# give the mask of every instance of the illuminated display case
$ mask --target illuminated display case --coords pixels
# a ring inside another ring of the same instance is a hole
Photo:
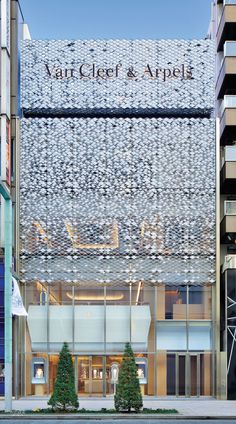
[[[34,384],[45,384],[47,380],[47,369],[46,362],[44,358],[40,358],[36,357],[38,358],[33,358],[32,361],[31,376],[32,374],[31,383]]]
[[[138,374],[140,384],[147,384],[147,374],[148,376],[147,367],[147,359],[145,358],[136,358],[135,360],[137,368],[137,376]]]

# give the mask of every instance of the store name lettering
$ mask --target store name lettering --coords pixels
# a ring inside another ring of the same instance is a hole
[[[59,67],[55,65],[51,65],[45,64],[45,70],[48,77],[58,80],[79,79],[91,80],[92,79],[103,79],[107,80],[122,77],[132,80],[136,80],[141,77],[145,78],[158,79],[164,81],[164,82],[169,80],[178,78],[184,80],[188,80],[193,79],[192,69],[190,66],[183,64],[179,66],[169,67],[161,67],[157,68],[149,64],[144,66],[142,71],[138,70],[131,66],[125,69],[121,63],[119,63],[113,67],[100,67],[95,64],[83,63],[76,67]]]

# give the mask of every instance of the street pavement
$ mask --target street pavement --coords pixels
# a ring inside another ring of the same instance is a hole
[[[236,420],[236,401],[221,401],[213,399],[185,399],[181,398],[169,399],[166,398],[160,399],[145,396],[143,399],[144,403],[144,407],[155,409],[157,408],[172,409],[176,409],[181,416],[188,417],[230,417],[234,417]],[[48,407],[46,398],[39,399],[32,397],[30,398],[22,398],[18,400],[13,400],[13,410],[20,410],[20,411],[46,408]],[[88,410],[100,410],[101,408],[114,409],[114,402],[112,398],[83,398],[79,398],[80,408],[84,408]],[[0,410],[4,410],[4,400],[0,400]]]
[[[206,421],[202,420],[178,420],[177,422],[174,420],[165,420],[155,419],[153,420],[147,419],[141,421],[142,424],[206,424]],[[119,420],[121,419],[113,420],[99,420],[95,419],[91,421],[92,423],[107,424],[114,424],[115,421],[115,424],[136,424],[138,420],[132,420],[134,419],[128,420],[127,419]],[[50,420],[46,419],[44,420],[40,420],[40,422],[47,424],[75,424],[75,420]],[[230,424],[228,423],[236,424],[236,420],[224,420],[220,421],[214,420],[208,420],[212,424]],[[26,422],[25,420],[10,420],[4,421],[6,420],[0,420],[0,422],[6,422],[6,424],[25,424]],[[27,419],[27,424],[39,424],[38,420],[28,420]],[[88,424],[91,420],[79,420],[79,424]]]

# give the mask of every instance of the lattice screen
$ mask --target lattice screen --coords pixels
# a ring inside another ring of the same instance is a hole
[[[73,284],[120,284],[141,281],[150,284],[202,284],[215,282],[215,182],[214,119],[188,119],[84,118],[73,119],[69,118],[30,118],[21,120],[21,217],[21,268],[22,282],[43,281],[47,282],[62,281]]]

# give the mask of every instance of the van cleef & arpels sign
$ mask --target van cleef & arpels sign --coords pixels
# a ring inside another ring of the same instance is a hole
[[[147,63],[143,68],[141,72],[133,66],[125,67],[120,63],[110,67],[100,66],[95,63],[90,64],[88,63],[82,63],[75,67],[62,67],[54,65],[45,64],[45,70],[48,77],[61,80],[66,79],[105,79],[107,80],[122,77],[132,80],[141,77],[145,77],[153,79],[159,79],[165,82],[169,80],[178,78],[184,80],[188,80],[193,79],[193,69],[191,66],[183,64],[179,66],[169,67],[156,67]]]
[[[206,40],[56,40],[24,40],[21,59],[21,105],[24,113],[39,115],[47,110],[50,114],[63,114],[112,113],[128,114],[131,110],[134,114],[144,113],[165,113],[169,110],[171,115],[181,112],[183,116],[191,109],[192,113],[204,113],[214,107],[214,41]]]

